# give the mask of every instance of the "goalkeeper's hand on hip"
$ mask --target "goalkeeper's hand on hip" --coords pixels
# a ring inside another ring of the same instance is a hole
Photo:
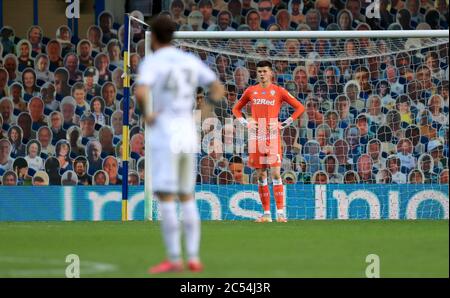
[[[240,118],[238,118],[238,120],[241,124],[243,126],[249,129],[256,129],[257,127],[257,122],[253,119],[248,120],[242,117]]]
[[[280,129],[283,129],[289,126],[293,123],[293,121],[292,117],[290,117],[284,121],[280,124]]]

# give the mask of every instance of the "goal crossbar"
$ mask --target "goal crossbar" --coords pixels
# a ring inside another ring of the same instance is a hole
[[[272,39],[337,39],[360,38],[449,38],[449,30],[369,30],[367,31],[269,31],[271,32],[263,31],[179,31],[175,32],[174,39],[263,39],[267,38]]]

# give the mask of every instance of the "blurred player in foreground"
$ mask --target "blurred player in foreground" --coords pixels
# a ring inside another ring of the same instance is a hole
[[[193,195],[195,186],[196,168],[195,152],[198,144],[193,114],[195,100],[194,96],[197,86],[209,87],[210,100],[214,102],[220,101],[224,95],[224,87],[219,82],[213,72],[196,57],[177,49],[171,45],[173,34],[176,29],[175,24],[166,17],[160,16],[153,21],[151,35],[153,55],[146,57],[139,67],[138,84],[135,94],[142,111],[147,111],[145,105],[151,104],[149,95],[152,94],[153,106],[153,113],[146,112],[145,120],[152,127],[150,137],[151,145],[150,152],[152,159],[152,186],[155,194],[158,199],[162,218],[161,224],[163,237],[167,252],[168,259],[148,270],[152,274],[182,271],[184,266],[181,256],[180,224],[178,220],[175,198],[181,201],[186,250],[188,259],[188,269],[194,272],[202,271],[203,266],[199,258],[200,230],[200,219],[196,203]]]
[[[264,214],[255,221],[260,222],[271,222],[272,220],[270,209],[270,193],[268,185],[267,170],[270,167],[273,184],[273,188],[277,211],[277,222],[287,222],[287,218],[284,210],[284,190],[280,173],[282,153],[280,131],[288,126],[304,112],[305,108],[300,102],[285,89],[272,83],[273,76],[272,65],[270,61],[260,61],[257,65],[257,76],[259,84],[247,88],[240,99],[233,108],[233,114],[239,120],[241,124],[248,127],[249,131],[249,166],[256,169],[258,180],[258,190],[264,211]],[[285,102],[295,108],[293,115],[281,123],[277,122],[281,106]],[[251,116],[248,120],[244,118],[241,110],[249,101],[251,108]]]

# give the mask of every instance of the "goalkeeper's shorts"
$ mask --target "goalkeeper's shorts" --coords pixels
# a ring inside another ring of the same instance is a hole
[[[249,146],[249,156],[248,163],[249,167],[254,168],[261,168],[280,167],[282,163],[282,152],[281,141],[279,138],[278,142],[272,143],[272,147],[268,141],[265,147],[260,149],[257,143],[252,146]]]
[[[262,168],[281,167],[281,154],[268,154],[254,153],[250,153],[249,155],[248,166],[251,168],[256,168],[254,169]]]

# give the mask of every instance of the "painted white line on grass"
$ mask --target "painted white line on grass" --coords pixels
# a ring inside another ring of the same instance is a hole
[[[58,275],[65,276],[65,270],[67,265],[64,260],[54,259],[45,259],[21,257],[0,256],[0,268],[5,266],[1,264],[12,264],[11,268],[15,265],[27,264],[34,265],[42,265],[43,268],[29,269],[19,269],[15,268],[7,269],[6,268],[0,269],[0,276],[41,276]],[[118,269],[118,265],[100,262],[81,260],[81,276],[88,274],[98,274],[117,271]],[[56,266],[61,268],[51,268]]]

